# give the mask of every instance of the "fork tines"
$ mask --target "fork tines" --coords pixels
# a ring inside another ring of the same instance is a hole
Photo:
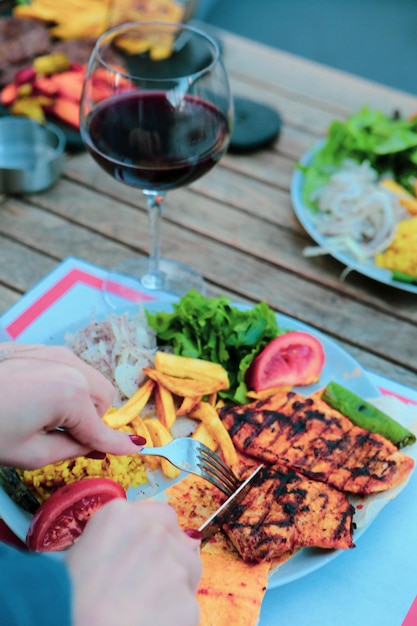
[[[241,485],[239,480],[228,466],[222,462],[222,460],[208,448],[204,447],[199,450],[200,460],[199,466],[202,471],[202,476],[208,479],[214,484],[214,480],[217,482],[216,486],[224,493],[229,496]]]

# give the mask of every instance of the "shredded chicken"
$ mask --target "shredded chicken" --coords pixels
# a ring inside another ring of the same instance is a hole
[[[318,211],[313,218],[315,225],[320,233],[326,236],[326,245],[309,247],[303,251],[306,256],[343,251],[351,253],[357,261],[364,263],[388,247],[394,238],[397,224],[408,215],[393,194],[379,184],[377,172],[366,162],[359,164],[352,161],[345,161],[343,167],[332,175],[327,185],[317,190],[311,199],[317,201]]]
[[[112,314],[101,322],[94,319],[85,327],[72,334],[68,333],[65,338],[67,346],[81,358],[98,370],[115,385],[117,392],[115,404],[120,404],[132,395],[144,380],[143,367],[152,367],[157,346],[155,332],[148,326],[145,313],[141,308],[132,317],[127,313],[120,315]]]

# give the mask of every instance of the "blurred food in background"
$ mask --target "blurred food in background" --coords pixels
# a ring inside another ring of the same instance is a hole
[[[51,37],[63,41],[70,41],[82,39],[96,40],[100,35],[109,29],[122,23],[154,20],[175,23],[179,23],[189,19],[193,12],[194,1],[184,0],[68,0],[64,3],[59,3],[54,0],[33,0],[29,3],[19,4],[13,10],[14,16],[21,20],[36,20],[45,24]],[[124,51],[130,53],[142,53],[149,50],[151,55],[157,58],[164,58],[171,54],[172,44],[172,39],[161,46],[159,42],[148,41],[144,40],[140,42],[123,40],[119,42]],[[69,16],[75,16],[72,20]]]
[[[28,4],[19,4],[13,9],[14,16],[20,19],[33,19],[41,21],[48,25],[50,35],[61,40],[70,40],[84,38],[97,38],[108,29],[121,23],[133,21],[161,20],[172,22],[181,22],[187,4],[178,0],[67,0],[61,3],[54,0],[33,0]],[[72,20],[70,16],[74,16]]]
[[[61,3],[54,0],[33,0],[16,4],[11,15],[0,19],[0,101],[10,114],[27,116],[43,124],[48,117],[60,121],[77,131],[79,127],[79,106],[85,69],[97,38],[104,32],[117,24],[132,21],[160,20],[174,23],[188,21],[194,13],[196,0],[67,0]],[[153,59],[164,59],[172,53],[173,38],[166,42],[120,40],[117,45],[126,53],[148,53]]]

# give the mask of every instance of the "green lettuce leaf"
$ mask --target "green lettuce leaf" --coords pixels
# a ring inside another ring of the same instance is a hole
[[[417,162],[417,119],[409,120],[397,116],[389,117],[381,112],[364,107],[361,111],[351,116],[345,121],[336,120],[330,125],[325,143],[314,155],[310,163],[302,168],[305,175],[305,183],[303,189],[303,201],[312,208],[316,209],[312,194],[315,190],[325,185],[334,171],[341,166],[345,159],[349,159],[359,162],[368,161],[373,168],[381,175],[385,173],[392,175],[397,182],[412,192]]]
[[[175,303],[171,312],[146,313],[148,323],[156,332],[158,344],[170,346],[176,355],[205,359],[221,364],[228,372],[230,383],[230,389],[220,393],[221,397],[241,404],[247,401],[246,395],[247,389],[244,379],[245,373],[255,355],[272,340],[284,331],[279,329],[274,311],[264,302],[256,304],[249,310],[242,310],[233,306],[227,297],[208,298],[192,290]]]

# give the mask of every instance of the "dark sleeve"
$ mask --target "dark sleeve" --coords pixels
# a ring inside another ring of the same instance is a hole
[[[65,563],[56,556],[47,556],[27,553],[0,543],[0,623],[9,626],[70,626],[72,621],[71,616],[71,582]]]

